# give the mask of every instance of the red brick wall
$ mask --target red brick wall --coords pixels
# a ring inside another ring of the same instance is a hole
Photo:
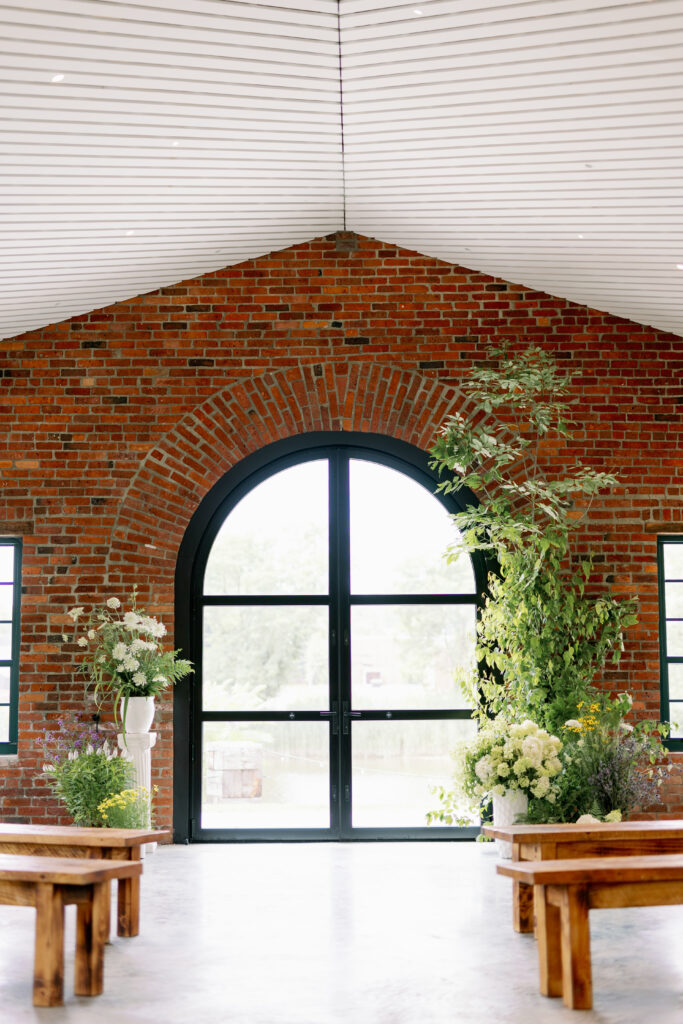
[[[1,817],[42,822],[59,821],[59,812],[40,779],[40,739],[47,718],[83,707],[83,690],[59,638],[68,608],[114,595],[124,598],[137,581],[143,604],[173,629],[173,573],[182,533],[203,496],[237,460],[271,442],[308,430],[356,430],[383,433],[426,448],[444,417],[462,403],[458,386],[490,340],[541,344],[575,372],[577,453],[595,467],[617,473],[621,487],[591,508],[584,541],[603,561],[605,581],[615,592],[639,595],[640,624],[631,630],[620,670],[610,673],[609,685],[632,690],[638,714],[657,715],[659,678],[657,620],[656,534],[683,524],[681,422],[683,395],[683,339],[366,238],[339,234],[233,267],[0,343],[3,359],[1,415],[7,429],[0,453],[0,532],[24,535],[19,756],[1,767]],[[172,704],[168,695],[157,713],[154,781],[160,784],[158,824],[171,823]],[[683,812],[683,788],[672,787],[668,813]],[[549,450],[548,467],[565,460],[562,450]]]

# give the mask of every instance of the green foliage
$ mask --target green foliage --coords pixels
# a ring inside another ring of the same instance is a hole
[[[477,370],[463,387],[471,399],[470,412],[449,418],[432,448],[432,467],[450,475],[438,487],[446,493],[472,489],[481,501],[453,517],[463,539],[447,553],[452,561],[462,552],[481,552],[495,565],[477,627],[477,658],[480,676],[468,686],[477,693],[480,717],[511,710],[517,719],[531,718],[554,733],[588,693],[596,673],[609,661],[616,664],[621,656],[624,629],[636,622],[634,602],[589,589],[593,567],[592,558],[573,555],[570,544],[584,510],[599,492],[616,484],[616,478],[575,461],[555,479],[540,470],[543,449],[566,447],[571,438],[568,398],[571,380],[543,350],[533,347],[515,355],[502,348],[488,351],[493,366]]]
[[[660,786],[672,770],[672,766],[659,764],[663,751],[661,737],[666,734],[666,726],[644,720],[632,726],[624,721],[631,707],[630,697],[624,693],[612,700],[600,693],[590,703],[580,702],[576,710],[580,717],[568,720],[563,731],[564,746],[561,754],[562,772],[557,781],[557,794],[551,805],[544,799],[531,799],[525,820],[530,823],[549,822],[574,822],[582,815],[591,815],[601,820],[608,817],[625,818],[636,808],[644,808],[660,802]]]

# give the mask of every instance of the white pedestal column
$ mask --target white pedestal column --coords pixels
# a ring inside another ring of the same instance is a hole
[[[150,795],[151,802],[151,750],[157,739],[157,732],[134,733],[126,731],[125,738],[123,734],[118,734],[118,744],[127,760],[132,761],[134,768],[135,788],[145,788]],[[151,853],[156,849],[156,843],[151,843],[141,848]],[[146,826],[150,826],[150,812],[148,808],[147,821]]]

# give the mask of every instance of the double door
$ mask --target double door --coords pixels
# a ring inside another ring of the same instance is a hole
[[[200,588],[194,596],[193,653],[197,668],[195,687],[191,832],[194,839],[406,838],[444,835],[444,830],[426,827],[426,813],[437,804],[432,788],[450,783],[452,747],[475,730],[456,676],[472,667],[478,579],[468,557],[449,564],[443,554],[457,538],[447,507],[434,493],[434,482],[428,472],[387,454],[332,445],[294,454],[248,476],[229,494],[207,534],[199,567]]]

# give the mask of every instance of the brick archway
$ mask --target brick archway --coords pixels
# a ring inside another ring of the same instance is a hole
[[[106,568],[109,585],[127,589],[134,581],[151,580],[145,601],[168,616],[172,609],[175,562],[185,529],[201,501],[219,479],[242,458],[275,441],[314,431],[356,431],[382,434],[427,450],[439,425],[457,409],[463,412],[469,401],[458,388],[401,368],[352,362],[341,366],[305,365],[261,375],[246,383],[237,383],[213,395],[183,418],[143,460],[122,502],[114,528]]]

